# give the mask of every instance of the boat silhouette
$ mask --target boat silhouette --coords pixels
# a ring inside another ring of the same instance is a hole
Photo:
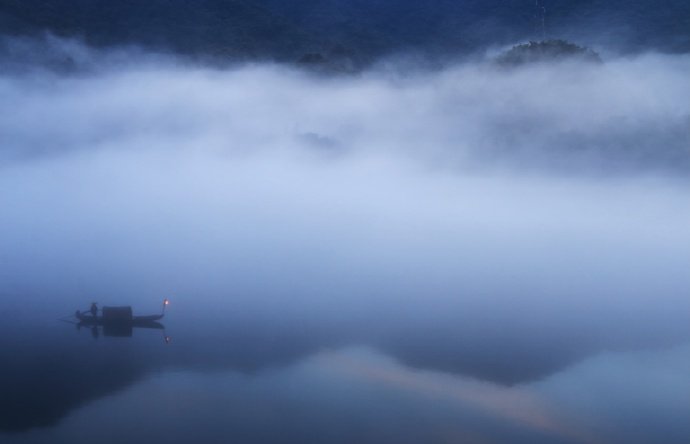
[[[98,316],[98,309],[95,303],[93,303],[90,310],[85,312],[78,310],[74,313],[78,321],[77,328],[86,327],[92,328],[95,337],[99,336],[97,328],[102,325],[104,336],[115,336],[128,337],[132,335],[132,328],[144,328],[164,330],[163,324],[157,322],[164,317],[166,307],[169,303],[168,299],[164,299],[161,313],[152,315],[134,316],[131,306],[105,306],[100,310],[101,314]],[[169,340],[166,335],[166,342]]]
[[[120,306],[114,307],[104,306],[101,310],[101,316],[97,314],[96,303],[92,304],[91,310],[86,312],[76,311],[75,316],[82,324],[89,325],[128,324],[135,326],[145,326],[148,324],[155,324],[164,317],[166,307],[170,301],[166,298],[163,302],[161,314],[140,316],[134,316],[131,306]]]

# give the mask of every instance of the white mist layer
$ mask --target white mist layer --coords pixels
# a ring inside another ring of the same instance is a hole
[[[276,67],[256,66],[220,71],[151,64],[123,67],[86,76],[38,75],[0,78],[0,133],[2,140],[0,179],[0,257],[4,292],[42,292],[48,289],[87,293],[187,293],[224,294],[229,287],[237,299],[287,299],[298,305],[334,299],[359,300],[462,299],[469,304],[501,303],[516,307],[555,305],[577,309],[595,300],[600,308],[625,302],[629,310],[658,299],[677,306],[690,288],[686,267],[690,259],[690,204],[683,176],[690,118],[690,57],[648,56],[596,65],[542,65],[508,72],[485,65],[464,65],[441,72],[411,75],[367,73],[355,78],[318,78]]]

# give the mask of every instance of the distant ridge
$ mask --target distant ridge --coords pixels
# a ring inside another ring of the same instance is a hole
[[[531,63],[546,62],[562,60],[571,60],[575,59],[595,63],[601,63],[602,59],[595,51],[564,40],[548,40],[544,41],[531,41],[527,43],[514,46],[496,58],[497,63],[504,66],[515,66]]]
[[[623,52],[653,50],[669,52],[690,52],[690,3],[686,0],[666,0],[663,5],[651,0],[557,0],[545,1],[544,27],[537,29],[536,22],[541,22],[532,0],[432,0],[421,2],[414,0],[390,0],[383,2],[364,0],[11,0],[0,0],[0,32],[5,35],[39,35],[47,31],[59,36],[79,38],[96,47],[135,45],[150,49],[197,56],[238,59],[268,59],[282,61],[296,61],[308,54],[326,54],[334,48],[342,48],[360,63],[390,54],[413,51],[435,56],[463,54],[513,42],[546,38],[577,41],[588,46],[611,46]]]

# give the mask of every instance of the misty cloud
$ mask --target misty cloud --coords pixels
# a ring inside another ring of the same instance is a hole
[[[5,369],[6,410],[14,409],[2,428],[15,430],[65,421],[68,426],[90,418],[78,405],[129,388],[104,402],[119,402],[169,380],[179,389],[203,372],[217,372],[239,412],[251,399],[295,399],[289,375],[317,366],[322,374],[361,378],[365,402],[375,386],[438,406],[439,394],[459,412],[495,415],[511,423],[569,432],[571,423],[553,415],[550,401],[592,412],[612,398],[590,374],[620,375],[632,367],[643,384],[615,390],[632,392],[664,377],[661,367],[642,367],[628,360],[664,358],[673,365],[685,365],[683,346],[654,357],[643,350],[668,348],[688,341],[690,237],[688,188],[690,103],[690,57],[648,54],[630,58],[611,58],[601,65],[566,62],[504,69],[489,61],[460,63],[439,70],[409,69],[384,63],[359,75],[325,76],[278,65],[250,64],[221,69],[131,52],[98,52],[69,43],[63,50],[77,64],[64,71],[39,54],[18,60],[27,42],[15,42],[0,80],[0,312],[7,320],[0,331],[1,348],[14,364]],[[131,305],[144,314],[163,296],[173,299],[173,314],[165,319],[174,342],[164,349],[159,335],[134,338],[99,338],[54,321],[94,300],[106,305]],[[328,395],[307,409],[343,420]],[[190,393],[189,406],[214,405],[215,397]],[[39,441],[62,430],[58,427],[16,438]],[[208,412],[196,407],[190,423],[206,424]],[[312,389],[319,375],[307,371],[304,385]],[[215,376],[204,375],[201,383],[216,388]],[[274,374],[278,386],[261,386]],[[16,409],[14,399],[22,399],[25,410]],[[683,432],[684,421],[668,422]]]
[[[610,303],[633,294],[647,298],[652,290],[676,297],[678,290],[690,288],[681,266],[688,260],[688,251],[686,182],[690,85],[686,82],[690,57],[652,54],[595,65],[567,63],[504,70],[489,63],[465,63],[439,71],[406,73],[383,67],[354,76],[324,77],[275,65],[245,65],[226,70],[176,65],[173,61],[142,57],[127,64],[107,63],[87,73],[64,75],[39,71],[26,75],[5,74],[0,78],[1,196],[3,211],[0,247],[5,286],[21,290],[59,283],[71,289],[131,286],[157,291],[219,289],[231,282],[241,293],[314,295],[330,284],[335,292],[475,294],[478,302],[494,292],[526,292],[540,305],[549,292],[612,294]]]
[[[255,154],[268,151],[301,156],[301,151],[326,147],[368,156],[404,158],[461,169],[491,166],[517,166],[518,170],[532,169],[608,173],[635,170],[688,170],[690,137],[690,88],[686,80],[690,57],[650,55],[630,59],[614,59],[601,66],[575,63],[541,64],[521,69],[500,69],[488,63],[467,63],[438,72],[419,72],[406,76],[399,72],[373,71],[350,77],[321,78],[275,66],[249,66],[226,70],[182,67],[141,57],[141,62],[123,65],[103,56],[98,63],[109,67],[87,76],[62,77],[54,75],[2,76],[3,156],[10,159],[41,154],[55,155],[77,150],[201,150],[222,154]],[[68,51],[78,52],[72,43]]]

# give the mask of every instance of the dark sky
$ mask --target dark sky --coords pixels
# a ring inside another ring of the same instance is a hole
[[[30,34],[48,30],[59,35],[81,38],[94,45],[115,45],[130,44],[194,55],[236,59],[263,58],[293,61],[307,53],[320,52],[328,56],[336,48],[338,53],[363,62],[381,55],[405,51],[418,51],[428,55],[461,54],[494,45],[503,45],[542,37],[538,10],[532,0],[450,1],[446,0],[420,1],[399,0],[382,2],[342,0],[331,1],[317,0],[202,0],[198,1],[176,0],[125,1],[85,0],[1,0],[0,5],[0,29],[9,34]],[[649,0],[625,1],[582,0],[578,1],[544,0],[547,38],[565,38],[587,45],[612,47],[624,51],[658,50],[681,52],[690,50],[690,6],[685,0],[669,0],[661,3]]]

